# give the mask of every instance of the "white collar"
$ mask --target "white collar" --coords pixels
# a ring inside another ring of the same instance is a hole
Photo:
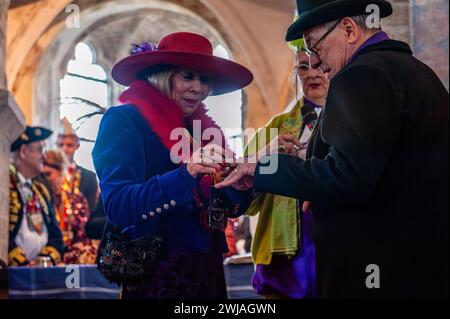
[[[32,185],[32,179],[25,179],[25,178],[21,173],[17,171],[17,175],[18,179],[20,185],[24,185],[27,184]]]

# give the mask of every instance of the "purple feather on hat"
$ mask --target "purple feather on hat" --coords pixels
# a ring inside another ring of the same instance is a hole
[[[145,52],[153,52],[158,51],[158,47],[157,44],[153,43],[149,43],[143,42],[145,43],[137,44],[131,44],[132,47],[131,50],[130,54],[132,55]]]

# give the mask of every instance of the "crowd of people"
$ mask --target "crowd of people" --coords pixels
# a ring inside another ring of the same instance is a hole
[[[102,275],[122,286],[122,299],[221,299],[227,296],[222,258],[236,252],[234,233],[235,221],[243,216],[259,215],[250,250],[255,267],[252,283],[256,291],[266,298],[389,298],[448,297],[448,92],[432,70],[413,56],[408,44],[390,38],[379,26],[367,26],[367,5],[377,5],[380,19],[393,14],[392,4],[383,0],[297,0],[298,15],[285,36],[294,50],[295,105],[288,112],[276,115],[248,141],[243,158],[238,159],[227,144],[222,130],[208,114],[203,101],[209,96],[223,94],[245,88],[253,81],[252,71],[235,62],[214,56],[211,42],[201,35],[185,32],[170,33],[157,44],[145,43],[133,45],[131,54],[115,64],[112,70],[113,80],[128,88],[120,95],[121,106],[109,108],[102,119],[92,155],[99,185],[95,174],[75,165],[74,154],[79,146],[78,138],[66,120],[58,137],[58,150],[48,151],[43,158],[44,141],[52,133],[45,128],[29,127],[11,147],[10,265],[33,265],[38,256],[47,256],[55,263],[97,263]]]
[[[25,131],[11,146],[12,158],[10,168],[10,192],[11,196],[10,205],[9,264],[15,266],[32,266],[37,264],[40,256],[50,258],[53,265],[64,264],[93,264],[96,260],[99,236],[88,236],[86,228],[91,212],[102,208],[99,199],[99,191],[96,174],[77,165],[74,160],[74,155],[79,146],[79,139],[65,117],[61,124],[61,130],[57,136],[56,147],[47,151],[45,141],[52,135],[52,131],[42,127],[27,126]],[[102,224],[95,227],[102,229]]]

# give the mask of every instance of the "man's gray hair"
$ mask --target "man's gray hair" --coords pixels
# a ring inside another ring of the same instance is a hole
[[[379,28],[372,28],[374,27],[369,28],[367,25],[367,23],[368,15],[359,15],[357,16],[352,16],[351,19],[353,19],[358,26],[364,31],[362,32],[368,33],[381,31],[381,24]],[[340,20],[333,20],[335,21],[327,22],[325,25],[326,28],[330,28],[331,27],[339,21]]]

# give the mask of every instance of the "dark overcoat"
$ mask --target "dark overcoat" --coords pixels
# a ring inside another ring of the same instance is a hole
[[[332,79],[325,108],[318,121],[309,147],[307,160],[280,155],[276,173],[271,175],[260,174],[258,168],[255,177],[255,187],[257,191],[274,193],[311,201],[314,214],[318,272],[318,287],[322,297],[425,297],[448,296],[448,208],[449,174],[448,168],[449,108],[448,93],[435,73],[426,65],[414,57],[407,44],[392,40],[387,40],[365,48]]]

